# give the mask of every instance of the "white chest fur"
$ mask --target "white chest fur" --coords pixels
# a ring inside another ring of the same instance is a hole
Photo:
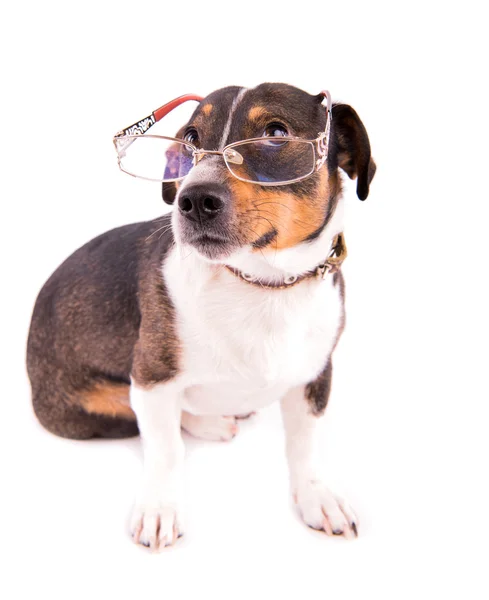
[[[334,345],[342,317],[342,303],[339,289],[333,285],[333,279],[331,275],[323,281],[312,279],[285,290],[267,290],[243,282],[222,267],[207,263],[194,253],[173,248],[164,265],[164,276],[176,309],[178,336],[182,345],[181,365],[184,394],[184,409],[195,414],[239,414],[258,409],[278,399],[290,388],[314,380],[324,367]]]

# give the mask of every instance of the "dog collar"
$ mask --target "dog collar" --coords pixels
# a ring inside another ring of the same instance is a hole
[[[291,275],[287,277],[281,282],[273,282],[265,281],[228,265],[225,265],[228,270],[237,277],[250,284],[258,286],[267,289],[284,289],[292,287],[305,280],[310,278],[325,279],[328,274],[336,273],[340,268],[347,256],[347,248],[345,243],[344,234],[340,233],[333,238],[332,247],[330,253],[325,261],[312,270],[300,275]]]

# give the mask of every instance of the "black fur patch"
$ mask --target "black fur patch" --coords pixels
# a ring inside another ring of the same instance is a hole
[[[360,200],[365,200],[369,193],[369,187],[376,171],[376,165],[372,158],[368,135],[364,125],[355,111],[351,106],[344,104],[334,104],[332,110],[333,118],[332,122],[333,132],[333,150],[330,154],[334,160],[333,166],[337,165],[344,170],[351,179],[357,178],[357,195]]]
[[[306,237],[304,241],[308,242],[313,241],[319,237],[329,222],[336,208],[338,202],[338,198],[339,194],[334,195],[336,196],[330,198],[327,208],[324,220],[320,227],[311,234]]]
[[[332,370],[332,355],[340,338],[345,326],[345,289],[344,278],[341,269],[333,274],[333,285],[338,288],[342,306],[342,313],[340,322],[336,337],[331,353],[323,370],[315,380],[307,384],[305,390],[305,397],[311,406],[313,414],[319,416],[325,411],[329,398],[331,388]]]
[[[278,235],[278,231],[274,228],[273,229],[266,233],[253,243],[252,246],[257,249],[263,248],[270,244],[276,237]]]
[[[320,415],[324,412],[328,402],[331,388],[332,370],[332,363],[330,357],[325,367],[316,380],[307,384],[305,391],[305,397],[311,406],[313,414]]]

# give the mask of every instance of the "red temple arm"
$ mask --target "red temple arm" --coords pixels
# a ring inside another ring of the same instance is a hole
[[[203,100],[203,98],[199,96],[191,94],[187,94],[177,98],[155,110],[151,115],[124,129],[116,134],[115,137],[121,137],[127,135],[139,135],[144,133],[153,125],[178,106],[187,101],[193,100],[199,102]]]
[[[175,99],[159,108],[152,113],[155,117],[155,121],[157,122],[178,106],[187,101],[193,100],[198,102],[202,102],[203,98],[199,96],[191,94],[186,94]]]

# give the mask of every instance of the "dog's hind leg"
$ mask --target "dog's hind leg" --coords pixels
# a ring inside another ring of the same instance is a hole
[[[182,428],[194,437],[208,440],[221,441],[228,441],[234,438],[238,431],[238,427],[236,423],[236,417],[232,416],[196,415],[183,411],[181,423]]]
[[[43,377],[31,377],[32,389],[32,399],[34,411],[41,424],[49,431],[62,437],[81,440],[95,437],[110,438],[120,438],[138,435],[138,429],[135,416],[129,406],[129,386],[110,382],[98,382],[88,389],[72,391],[60,381],[48,374]]]

